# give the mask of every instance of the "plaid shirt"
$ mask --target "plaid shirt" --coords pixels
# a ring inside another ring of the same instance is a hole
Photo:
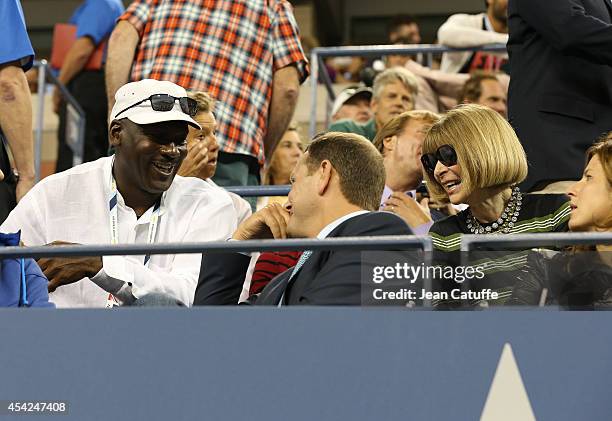
[[[307,60],[300,44],[297,24],[294,18],[290,4],[285,0],[135,0],[119,20],[126,20],[134,26],[140,35],[141,40],[131,72],[131,81],[148,78],[172,81],[188,90],[208,92],[216,101],[217,135],[222,152],[252,155],[263,163],[263,140],[266,130],[274,71],[292,64],[297,66],[301,82],[308,76]]]

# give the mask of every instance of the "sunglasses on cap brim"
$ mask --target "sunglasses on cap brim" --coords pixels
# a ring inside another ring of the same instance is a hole
[[[150,101],[151,107],[154,111],[160,111],[162,112],[171,111],[174,107],[175,102],[178,101],[182,111],[192,117],[196,115],[198,110],[197,101],[191,98],[185,97],[176,97],[165,94],[155,94],[134,104],[119,112],[115,117],[116,119],[121,114],[128,110],[137,106],[147,101]]]
[[[450,145],[442,145],[437,149],[435,153],[422,154],[421,159],[424,170],[433,175],[436,166],[438,161],[447,167],[449,167],[457,164],[457,155],[455,149]]]

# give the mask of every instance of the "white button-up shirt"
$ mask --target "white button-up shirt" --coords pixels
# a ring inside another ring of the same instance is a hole
[[[82,244],[111,244],[109,202],[112,158],[102,158],[96,161],[80,165],[64,172],[47,177],[36,185],[20,202],[0,228],[1,232],[15,232],[22,229],[22,241],[28,246],[44,245],[58,240]],[[105,307],[110,292],[115,293],[120,289],[124,290],[127,283],[132,283],[132,294],[137,298],[152,292],[166,293],[180,300],[186,304],[191,305],[197,284],[201,262],[201,254],[179,254],[175,255],[152,255],[148,265],[144,266],[144,256],[104,256],[102,270],[91,280],[87,279],[57,288],[49,297],[58,307]],[[230,237],[236,228],[236,211],[227,193],[199,179],[176,176],[171,186],[164,195],[155,243],[180,242],[223,241]],[[133,210],[126,205],[122,197],[118,194],[118,219],[119,243],[146,243],[152,212],[152,207],[138,219]]]

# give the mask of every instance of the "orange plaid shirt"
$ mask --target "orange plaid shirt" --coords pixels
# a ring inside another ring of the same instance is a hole
[[[266,130],[274,71],[290,65],[296,65],[302,82],[308,75],[307,60],[300,44],[298,28],[290,4],[285,0],[135,0],[120,19],[129,21],[137,30],[141,39],[131,73],[131,81],[148,78],[172,81],[188,90],[208,92],[216,101],[217,136],[222,152],[250,155],[264,163],[263,140]]]

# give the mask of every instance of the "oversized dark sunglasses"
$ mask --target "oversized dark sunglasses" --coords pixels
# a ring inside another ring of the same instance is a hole
[[[154,111],[171,111],[174,107],[175,101],[178,100],[182,111],[192,117],[196,115],[198,110],[197,101],[191,98],[185,97],[178,98],[165,94],[155,94],[134,104],[119,112],[116,116],[117,117],[124,112],[141,104],[146,101],[150,101],[151,107]]]
[[[456,152],[452,146],[448,145],[443,145],[438,148],[436,152],[434,153],[423,154],[421,157],[421,161],[425,170],[429,173],[433,175],[436,165],[439,160],[443,165],[449,167],[457,164],[457,156]]]

